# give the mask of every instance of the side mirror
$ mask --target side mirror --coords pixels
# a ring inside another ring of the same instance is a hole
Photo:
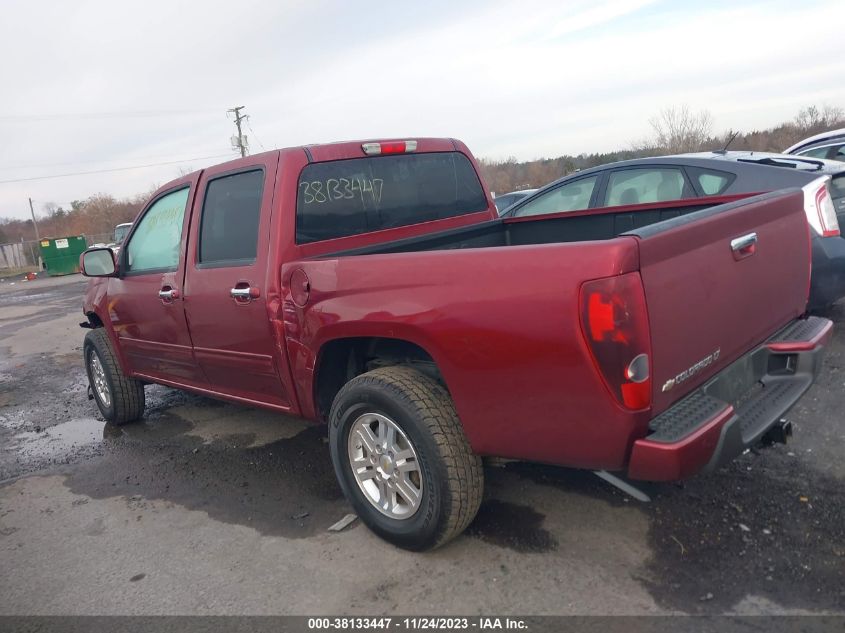
[[[114,252],[109,248],[98,247],[89,249],[83,252],[80,258],[80,268],[83,275],[89,277],[107,277],[116,276],[117,268]]]

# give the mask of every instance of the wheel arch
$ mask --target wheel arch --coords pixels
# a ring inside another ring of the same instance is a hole
[[[94,310],[85,312],[85,315],[88,320],[89,325],[91,329],[99,328],[104,326],[104,322],[100,317]]]
[[[357,376],[377,368],[398,365],[413,367],[437,381],[448,390],[448,386],[439,366],[432,355],[421,345],[413,341],[401,338],[357,336],[332,339],[324,342],[319,349],[316,358],[314,371],[313,392],[312,396],[317,416],[321,421],[326,421],[334,398],[343,386]]]
[[[83,327],[94,329],[102,328],[105,332],[111,344],[116,359],[121,369],[127,376],[131,376],[130,367],[118,342],[118,338],[109,320],[103,319],[96,307],[92,307],[83,311],[88,321],[88,324],[79,324]]]

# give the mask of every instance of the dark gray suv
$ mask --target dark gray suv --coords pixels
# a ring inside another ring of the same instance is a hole
[[[613,163],[576,172],[547,185],[505,210],[503,217],[524,217],[554,213],[589,213],[592,208],[628,207],[634,215],[639,205],[690,199],[720,197],[729,198],[793,187],[801,188],[805,194],[805,210],[812,234],[813,266],[809,308],[821,308],[845,296],[845,240],[840,234],[840,224],[845,225],[845,163],[799,156],[742,151],[716,151],[681,155],[635,159]]]

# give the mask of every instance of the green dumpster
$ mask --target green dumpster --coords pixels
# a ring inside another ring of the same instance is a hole
[[[79,272],[79,256],[87,247],[85,236],[70,236],[60,238],[42,239],[39,244],[44,267],[50,276],[66,275]]]

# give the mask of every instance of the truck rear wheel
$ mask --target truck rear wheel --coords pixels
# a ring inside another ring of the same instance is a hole
[[[144,386],[141,382],[130,378],[125,375],[117,362],[108,336],[103,328],[95,328],[86,334],[83,348],[85,364],[90,386],[99,410],[107,421],[117,425],[128,423],[137,420],[142,416],[145,406]]]
[[[483,471],[480,458],[472,453],[448,392],[432,378],[409,367],[393,366],[377,369],[359,376],[348,382],[335,397],[330,413],[329,438],[332,460],[337,477],[347,499],[367,526],[381,537],[402,548],[419,551],[436,548],[460,534],[476,515],[483,492]]]

